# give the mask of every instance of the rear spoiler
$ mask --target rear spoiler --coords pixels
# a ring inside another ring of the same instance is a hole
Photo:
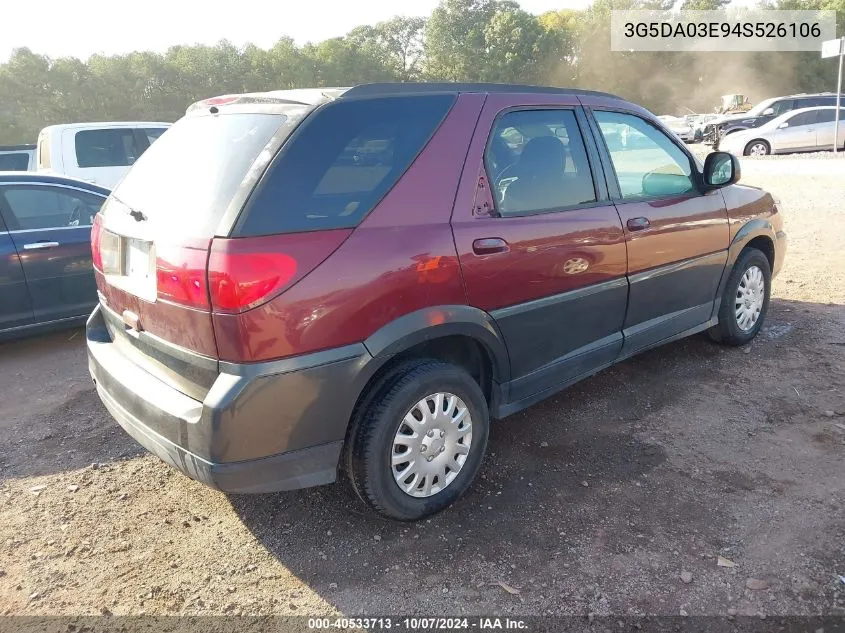
[[[244,105],[253,104],[276,105],[298,105],[311,106],[335,100],[343,94],[349,88],[332,88],[318,89],[301,89],[283,90],[259,93],[232,94],[213,97],[195,102],[187,108],[186,114],[199,110],[224,105]]]

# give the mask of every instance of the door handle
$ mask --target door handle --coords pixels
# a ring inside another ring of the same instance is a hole
[[[473,241],[473,252],[477,255],[482,255],[498,253],[504,253],[509,251],[509,245],[503,238],[481,238]]]
[[[40,241],[38,242],[26,244],[23,246],[24,250],[28,250],[47,249],[60,246],[59,242],[49,241]]]
[[[638,217],[627,220],[627,228],[631,231],[639,231],[644,230],[650,227],[650,223],[648,219],[644,217]]]

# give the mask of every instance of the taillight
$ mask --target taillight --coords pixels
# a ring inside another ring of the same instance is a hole
[[[101,246],[102,224],[101,216],[98,212],[94,217],[91,232],[91,243],[92,259],[94,268],[102,273],[103,267]]]
[[[350,228],[294,234],[228,239],[215,238],[212,243],[208,266],[209,294],[214,312],[240,312],[256,306],[271,299],[304,277],[336,250],[351,233]]]
[[[190,307],[208,310],[210,306],[206,269],[208,254],[208,245],[196,248],[156,244],[156,281],[158,298]]]
[[[293,279],[297,270],[297,261],[285,253],[261,252],[240,252],[225,249],[213,250],[209,262],[210,291],[212,304],[215,309],[225,311],[239,311],[247,309],[286,285]]]

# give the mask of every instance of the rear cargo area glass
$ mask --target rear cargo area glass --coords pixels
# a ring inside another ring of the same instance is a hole
[[[340,99],[324,106],[310,116],[289,139],[266,173],[235,227],[234,236],[242,237],[355,227],[394,185],[424,147],[448,112],[455,99],[454,95],[416,95],[412,96],[351,100]]]
[[[186,116],[164,133],[139,159],[114,191],[113,196],[133,211],[140,212],[153,227],[163,230],[169,238],[189,237],[212,237],[225,211],[254,162],[277,132],[290,131],[306,112],[306,107],[292,107],[284,113],[205,113]],[[107,204],[103,214],[110,215]]]

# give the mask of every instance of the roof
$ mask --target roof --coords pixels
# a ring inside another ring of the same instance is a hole
[[[336,99],[362,98],[373,98],[387,96],[436,93],[443,94],[478,93],[504,93],[549,94],[593,96],[618,99],[622,98],[608,93],[576,89],[515,84],[476,83],[420,82],[409,82],[405,83],[377,83],[363,84],[352,87],[339,87],[309,88],[221,95],[198,101],[188,107],[187,112],[207,106],[223,105],[237,103],[242,104],[246,103],[272,105],[297,104],[309,106],[317,106]]]
[[[105,196],[109,195],[110,190],[101,186],[82,180],[44,172],[22,171],[0,171],[0,184],[12,182],[18,183],[49,184],[55,184],[71,186],[90,191]]]
[[[0,151],[27,151],[36,149],[36,144],[19,144],[17,145],[0,145]]]
[[[776,97],[772,97],[771,99],[781,99],[811,97],[820,97],[818,96],[827,97],[836,97],[836,92],[829,92],[806,93],[798,93],[789,95],[785,95]],[[845,97],[845,93],[842,93],[843,97]]]
[[[621,99],[620,97],[608,93],[578,89],[515,84],[479,83],[461,83],[433,82],[417,83],[409,82],[407,83],[375,83],[359,85],[349,89],[343,93],[343,98],[366,96],[385,96],[401,94],[411,94],[437,92],[442,93],[532,93],[594,96]]]

